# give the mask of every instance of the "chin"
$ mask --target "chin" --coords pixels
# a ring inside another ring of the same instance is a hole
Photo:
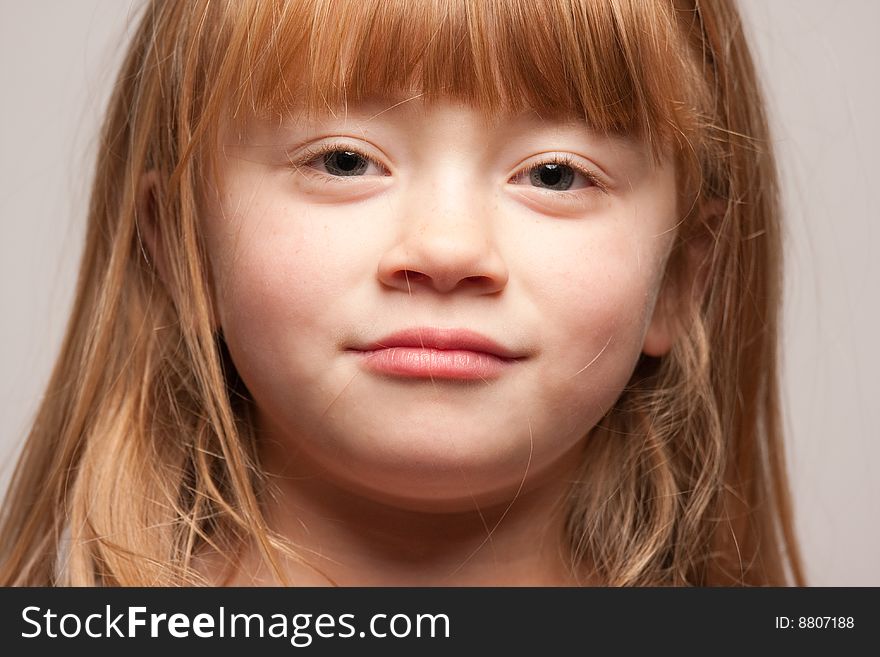
[[[331,483],[343,487],[356,496],[398,510],[430,514],[464,514],[508,504],[516,496],[520,483],[495,489],[488,489],[483,481],[479,490],[466,490],[458,477],[457,481],[443,482],[435,480],[432,486],[425,486],[424,480],[396,481],[392,483],[386,480],[369,482],[361,481],[335,481]]]
[[[467,441],[462,445],[447,444],[441,449],[437,449],[437,440],[432,440],[429,449],[415,450],[411,440],[397,446],[385,444],[385,449],[373,449],[367,454],[336,452],[332,462],[323,464],[321,476],[329,484],[361,497],[395,508],[430,513],[463,513],[507,503],[522,489],[527,490],[533,486],[539,473],[537,456],[533,454],[530,461],[530,444],[503,447],[493,452],[485,449],[475,450],[473,446],[480,443]]]

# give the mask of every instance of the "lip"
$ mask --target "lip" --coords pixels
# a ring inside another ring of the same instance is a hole
[[[362,355],[362,363],[369,370],[379,374],[407,378],[456,379],[468,380],[496,378],[525,356],[505,347],[488,337],[467,329],[447,329],[431,327],[419,327],[396,332],[366,346],[352,349]]]

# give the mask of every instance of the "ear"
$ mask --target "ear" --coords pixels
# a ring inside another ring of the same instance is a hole
[[[161,247],[159,220],[159,200],[160,180],[159,173],[155,170],[150,170],[143,175],[138,186],[136,205],[136,228],[141,245],[148,263],[155,268],[161,280],[167,285],[168,280],[167,273],[166,256]]]
[[[143,254],[149,266],[153,268],[166,289],[170,292],[169,261],[169,254],[162,248],[162,226],[160,220],[160,207],[162,192],[162,178],[157,170],[149,170],[142,176],[138,188],[136,203],[136,228]],[[210,320],[215,328],[220,326],[220,322],[216,304],[212,298],[211,306],[214,310]]]
[[[659,357],[666,355],[672,348],[682,324],[674,320],[694,299],[700,300],[704,297],[708,283],[708,257],[719,225],[728,205],[721,199],[712,199],[705,202],[699,212],[696,230],[679,245],[678,263],[668,263],[644,340],[642,352],[648,356]]]

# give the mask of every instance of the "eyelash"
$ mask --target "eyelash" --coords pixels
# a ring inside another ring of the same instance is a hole
[[[308,175],[327,183],[345,182],[345,177],[328,175],[314,170],[306,166],[320,157],[333,152],[344,151],[355,153],[380,169],[387,172],[386,168],[374,158],[348,143],[336,142],[330,142],[307,148],[295,161],[291,159],[290,164],[297,172],[306,171]],[[608,190],[607,186],[597,174],[574,160],[570,155],[561,154],[531,163],[517,171],[509,180],[515,179],[540,166],[548,164],[556,164],[566,166],[582,176],[594,187],[605,194]],[[548,193],[556,194],[565,193],[566,191],[548,190],[537,187],[534,188]]]

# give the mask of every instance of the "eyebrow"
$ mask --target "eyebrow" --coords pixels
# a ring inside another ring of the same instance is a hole
[[[426,92],[422,92],[414,95],[410,95],[396,94],[390,97],[386,96],[385,99],[393,103],[384,109],[368,118],[367,120],[371,120],[376,118],[379,116],[400,106],[424,96]]]
[[[344,120],[350,117],[359,122],[367,122],[378,119],[387,113],[396,110],[408,113],[430,110],[431,102],[417,108],[411,109],[406,104],[424,97],[426,92],[406,91],[399,92],[369,95],[343,104],[337,107],[326,106],[325,111],[319,111],[311,115],[306,114],[304,107],[288,109],[279,115],[254,117],[257,124],[275,130],[285,130],[297,124],[329,120],[336,121]],[[490,125],[495,122],[507,122],[511,124],[521,124],[535,121],[585,131],[594,138],[621,149],[640,159],[646,156],[644,142],[632,135],[597,131],[582,117],[568,115],[558,116],[545,116],[532,109],[525,109],[518,112],[485,113]],[[464,101],[451,97],[447,99],[467,105]]]

